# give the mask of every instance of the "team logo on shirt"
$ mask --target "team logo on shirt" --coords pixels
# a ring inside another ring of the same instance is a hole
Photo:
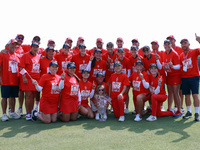
[[[126,74],[126,68],[123,68],[122,71],[122,73]]]
[[[166,72],[171,72],[171,67],[170,69],[169,63],[164,63],[164,68]]]
[[[81,90],[81,99],[83,100],[87,100],[90,95],[90,90]]]
[[[79,72],[80,74],[82,70],[85,69],[86,69],[87,65],[88,64],[80,64],[79,67]]]
[[[134,81],[132,82],[133,86],[133,89],[136,91],[140,91],[140,87],[141,81]]]
[[[115,92],[120,92],[121,84],[121,82],[112,82],[112,91]]]
[[[117,76],[116,81],[118,81],[118,77]]]
[[[11,71],[13,73],[17,73],[18,67],[18,62],[11,60],[13,61],[9,61],[9,64],[8,71]]]
[[[61,90],[60,91],[59,87],[57,83],[52,83],[51,95],[52,94],[59,94]]]
[[[47,69],[47,73],[51,72],[50,71],[48,66]]]
[[[136,67],[134,65],[132,68],[133,72],[137,72]]]
[[[102,70],[104,69],[94,69],[93,73],[93,77],[96,77],[96,74],[104,71]]]
[[[65,61],[62,61],[62,70],[66,71],[67,69],[67,65],[69,61],[67,61],[67,57]]]
[[[38,63],[33,63],[32,69],[32,73],[40,73],[40,64]]]
[[[187,58],[189,59],[186,59],[182,61],[183,65],[183,67],[186,66],[187,68],[188,69],[193,68],[192,62],[191,58]]]
[[[108,71],[114,71],[114,63],[110,63],[110,69],[109,67]]]
[[[71,91],[70,95],[78,95],[79,85],[71,85]]]

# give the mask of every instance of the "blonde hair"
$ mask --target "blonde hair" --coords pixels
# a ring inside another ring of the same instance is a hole
[[[103,85],[98,85],[95,92],[95,95],[99,95],[99,89],[101,88],[105,89],[103,91],[103,95],[106,96],[106,90],[104,85],[102,84]]]

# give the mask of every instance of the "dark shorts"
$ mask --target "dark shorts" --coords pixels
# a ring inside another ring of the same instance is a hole
[[[183,95],[187,95],[191,94],[191,90],[192,92],[192,94],[199,94],[199,77],[197,76],[193,77],[187,78],[182,78],[182,93]]]
[[[1,97],[4,98],[10,98],[13,97],[11,98],[18,97],[19,90],[19,86],[9,85],[2,85],[1,88]]]

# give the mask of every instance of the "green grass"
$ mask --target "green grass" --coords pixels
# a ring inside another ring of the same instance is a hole
[[[157,150],[161,149],[168,150],[186,150],[199,149],[200,144],[199,141],[200,137],[199,132],[200,122],[193,122],[194,118],[188,119],[169,117],[158,118],[158,120],[154,122],[147,122],[145,119],[150,115],[144,115],[142,122],[134,122],[133,120],[135,116],[130,113],[124,117],[126,117],[125,122],[117,122],[118,119],[114,117],[114,114],[109,114],[107,122],[101,122],[83,117],[74,122],[64,123],[59,121],[55,123],[48,124],[44,124],[40,121],[33,122],[31,121],[26,121],[24,117],[19,120],[13,120],[11,119],[7,122],[0,122],[0,150],[6,150],[39,149],[41,150],[46,149],[50,150],[61,149],[74,150],[78,149],[85,150],[100,150],[104,149],[109,150],[113,149],[118,150],[128,149],[135,150]],[[133,111],[133,103],[130,101],[130,110]],[[165,109],[167,105],[165,101]]]

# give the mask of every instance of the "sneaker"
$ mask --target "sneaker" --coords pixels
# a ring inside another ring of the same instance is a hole
[[[183,107],[181,107],[181,112],[184,113],[185,113],[185,111]]]
[[[37,116],[34,114],[38,111],[34,110],[32,110],[31,115],[31,117],[32,121],[36,121],[37,120]]]
[[[178,117],[177,118],[182,116],[183,114],[179,109],[174,115],[174,117]]]
[[[113,109],[112,107],[108,110],[112,113],[113,113]]]
[[[17,108],[19,109],[15,112],[20,116],[23,116],[23,113],[22,108]]]
[[[7,114],[3,114],[1,120],[4,121],[8,121],[9,120]]]
[[[178,110],[178,109],[175,105],[174,108],[173,108],[176,113]]]
[[[11,112],[11,108],[8,108],[8,114],[12,113]]]
[[[185,116],[182,117],[187,119],[192,117],[192,113],[188,111],[187,112],[185,115]]]
[[[161,106],[161,111],[165,111],[164,106]]]
[[[166,110],[169,111],[173,112],[173,115],[177,112],[173,111],[175,110],[171,108]]]
[[[82,115],[78,114],[77,118],[80,118],[81,116]]]
[[[129,114],[129,109],[127,107],[125,110],[124,108],[124,113],[127,114]]]
[[[31,116],[31,114],[27,113],[26,118],[27,121],[32,119]]]
[[[150,115],[146,120],[149,121],[153,121],[157,120],[157,117],[155,116]]]
[[[118,121],[121,122],[122,122],[126,119],[125,118],[124,116],[120,116]]]
[[[141,116],[138,114],[137,114],[134,120],[134,121],[138,121],[137,122],[142,120]]]
[[[34,110],[38,111],[38,105],[35,105],[34,108]]]
[[[199,114],[197,113],[195,113],[195,119],[193,120],[198,121],[199,121]]]
[[[99,113],[96,113],[95,120],[99,120]]]
[[[132,113],[132,114],[136,114],[136,110],[135,109]]]
[[[21,118],[21,116],[16,114],[14,111],[13,113],[11,113],[9,114],[9,118],[12,118],[17,119]]]
[[[105,113],[103,117],[105,119],[107,119],[107,114]]]
[[[151,106],[148,106],[146,110],[149,112],[153,111],[152,110]]]

